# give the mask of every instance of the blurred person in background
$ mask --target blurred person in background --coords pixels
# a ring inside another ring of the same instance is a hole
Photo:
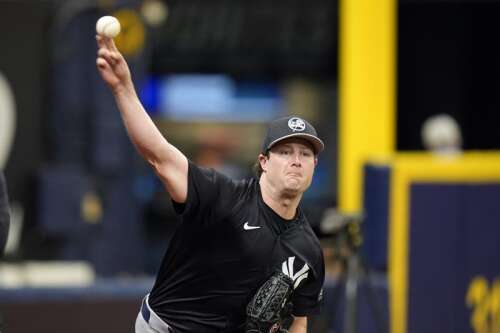
[[[8,202],[7,189],[6,183],[4,175],[2,171],[0,171],[0,257],[2,257],[5,246],[7,241],[9,228],[10,224],[10,218]]]
[[[152,290],[144,299],[136,321],[135,329],[137,333],[156,332],[279,332],[281,321],[263,329],[248,312],[247,305],[259,303],[253,301],[254,295],[260,295],[271,278],[284,275],[287,280],[291,304],[288,328],[291,333],[307,333],[307,316],[319,314],[325,270],[322,251],[318,240],[299,205],[303,194],[310,186],[317,162],[317,156],[325,146],[309,123],[297,117],[286,117],[271,122],[256,164],[258,178],[236,181],[214,170],[197,166],[164,138],[144,109],[136,93],[127,63],[111,39],[97,36],[98,51],[96,63],[99,73],[113,93],[129,136],[140,154],[152,167],[163,183],[172,200],[176,212],[182,216],[182,222],[173,236],[158,273]]]
[[[454,118],[447,114],[438,114],[430,117],[423,123],[421,131],[422,142],[425,148],[429,151],[438,156],[454,156],[460,154],[462,151],[462,135],[460,127],[458,123]]]
[[[196,151],[194,155],[193,162],[197,165],[214,169],[234,179],[241,179],[248,175],[243,168],[231,162],[228,158],[229,153],[237,148],[237,137],[226,135],[222,132],[214,135],[210,138],[206,138],[198,143]]]

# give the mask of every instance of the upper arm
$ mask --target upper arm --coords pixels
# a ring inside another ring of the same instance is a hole
[[[295,317],[293,322],[290,328],[289,329],[289,333],[307,333],[307,317],[303,316],[304,317]]]
[[[159,159],[148,161],[152,166],[164,185],[167,191],[175,202],[183,203],[187,200],[188,184],[188,160],[184,154],[174,146],[168,143],[164,147],[164,153]]]

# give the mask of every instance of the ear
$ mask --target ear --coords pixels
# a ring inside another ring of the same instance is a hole
[[[260,165],[263,171],[265,172],[267,168],[267,164],[268,158],[266,155],[261,154],[260,153],[258,157]]]
[[[314,161],[314,165],[317,166],[318,162],[318,159],[315,155]]]

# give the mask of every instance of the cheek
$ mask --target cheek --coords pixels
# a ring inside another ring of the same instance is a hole
[[[314,162],[312,162],[307,168],[307,172],[308,176],[312,178],[313,174],[314,174],[315,166]]]
[[[273,175],[273,177],[274,177],[278,176],[286,171],[286,165],[283,165],[276,160],[272,161],[274,162],[268,162],[268,167],[267,171],[269,175]]]
[[[279,173],[285,171],[287,168],[287,163],[285,163],[277,158],[271,163],[273,163],[271,168],[274,174],[275,173]]]

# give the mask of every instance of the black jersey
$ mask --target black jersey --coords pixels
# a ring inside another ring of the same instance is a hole
[[[183,221],[173,237],[162,263],[149,299],[151,308],[177,332],[239,332],[245,320],[245,307],[260,285],[277,269],[294,279],[293,306],[293,315],[304,316],[318,313],[322,286],[324,281],[324,261],[319,243],[300,208],[294,220],[284,220],[263,202],[258,181],[254,179],[235,181],[213,170],[199,167],[190,162],[188,173],[188,193],[186,203],[182,205],[175,204],[177,212],[182,215]]]

